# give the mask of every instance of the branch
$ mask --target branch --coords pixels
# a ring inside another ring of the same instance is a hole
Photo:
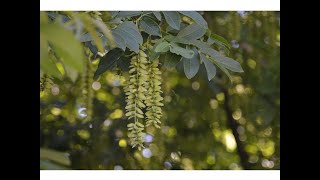
[[[228,125],[230,129],[231,129],[236,141],[237,145],[237,151],[240,158],[240,160],[242,167],[246,170],[251,169],[250,166],[248,159],[249,159],[249,155],[247,153],[244,149],[244,146],[240,140],[240,137],[238,132],[237,131],[238,126],[239,128],[239,123],[235,120],[234,120],[232,116],[232,112],[229,99],[230,97],[226,89],[223,88],[222,90],[225,96],[225,100],[224,107],[226,113]]]

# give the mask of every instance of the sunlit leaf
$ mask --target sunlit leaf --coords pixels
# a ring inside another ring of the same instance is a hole
[[[53,45],[54,49],[57,53],[60,58],[62,58],[63,62],[72,68],[73,68],[79,72],[83,71],[84,64],[83,60],[84,56],[81,44],[80,43],[75,37],[72,32],[69,31],[65,29],[57,24],[49,24],[45,25],[41,25],[40,28],[40,34],[49,41],[49,43]]]

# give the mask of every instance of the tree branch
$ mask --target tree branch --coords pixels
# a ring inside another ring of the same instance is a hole
[[[232,110],[230,104],[229,97],[230,99],[228,92],[226,91],[228,90],[223,88],[222,90],[225,96],[224,108],[226,113],[228,125],[230,129],[231,129],[236,141],[237,145],[237,151],[240,158],[240,160],[242,167],[246,170],[250,169],[250,165],[248,159],[249,159],[249,155],[247,153],[244,149],[244,146],[240,140],[240,136],[237,130],[238,126],[239,128],[239,123],[235,120],[233,119],[232,114]]]

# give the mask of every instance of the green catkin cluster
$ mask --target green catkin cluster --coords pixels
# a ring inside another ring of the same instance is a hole
[[[126,96],[126,115],[130,121],[133,118],[134,122],[127,125],[129,131],[128,136],[130,139],[132,147],[137,147],[140,151],[144,146],[144,138],[146,134],[144,131],[145,127],[143,123],[144,118],[146,122],[146,126],[152,125],[160,129],[160,119],[162,115],[161,108],[160,106],[163,106],[161,94],[161,72],[158,68],[159,63],[158,60],[151,62],[147,59],[147,55],[144,51],[145,47],[142,47],[137,56],[135,56],[131,59],[131,63],[129,73],[129,78],[127,79],[127,83],[124,89]],[[143,110],[146,110],[145,116]]]
[[[142,109],[146,107],[145,103],[146,97],[145,95],[147,91],[146,87],[147,85],[148,73],[147,68],[148,70],[147,63],[148,65],[147,56],[141,49],[137,56],[135,56],[131,59],[131,63],[129,72],[130,76],[124,89],[126,96],[126,102],[127,104],[125,108],[126,110],[126,115],[128,118],[128,120],[133,119],[134,123],[128,124],[128,132],[129,130],[128,136],[130,139],[132,147],[138,147],[139,151],[140,149],[145,147],[143,145],[145,133],[143,132],[144,128],[143,124],[138,122],[144,118],[144,114]]]
[[[83,89],[82,91],[84,99],[84,102],[86,109],[87,116],[86,117],[84,120],[84,122],[90,121],[92,118],[92,109],[93,91],[92,87],[93,79],[93,70],[91,62],[88,60],[86,60],[85,65],[85,70],[83,74],[82,80],[83,84]]]
[[[53,83],[49,76],[46,74],[44,74],[40,79],[40,92],[44,91],[49,88],[50,88]]]
[[[160,93],[162,93],[161,88],[161,72],[158,67],[159,63],[158,60],[154,60],[156,61],[151,62],[149,66],[149,73],[148,90],[147,97],[145,101],[146,107],[147,105],[146,120],[146,126],[148,126],[152,125],[157,128],[161,128],[160,127],[161,122],[160,119],[162,115],[161,106],[163,106],[162,102],[163,98]]]

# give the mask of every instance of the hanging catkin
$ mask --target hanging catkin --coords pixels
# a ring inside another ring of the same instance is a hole
[[[148,77],[147,64],[148,64],[147,57],[143,50],[140,50],[137,56],[135,56],[131,59],[131,63],[129,73],[129,78],[124,89],[126,96],[126,115],[128,118],[128,120],[134,120],[134,122],[127,125],[129,130],[128,136],[130,139],[132,147],[138,147],[138,149],[144,148],[143,144],[145,135],[144,130],[144,126],[141,122],[143,121],[144,115],[142,109],[146,107],[144,103],[146,99],[145,95],[147,92],[146,86]]]
[[[163,106],[162,102],[163,98],[160,93],[162,93],[161,88],[161,72],[158,67],[159,63],[158,60],[154,60],[153,62],[149,63],[149,69],[148,84],[147,91],[148,89],[147,96],[145,101],[146,107],[147,105],[146,120],[146,126],[154,125],[156,128],[160,128],[161,123],[160,119],[162,115],[161,106]]]
[[[92,65],[90,60],[86,59],[85,64],[86,64],[84,73],[83,74],[83,91],[84,102],[86,110],[87,115],[83,122],[86,122],[91,120],[92,118],[92,109],[93,91],[92,87],[93,79],[93,70]]]

